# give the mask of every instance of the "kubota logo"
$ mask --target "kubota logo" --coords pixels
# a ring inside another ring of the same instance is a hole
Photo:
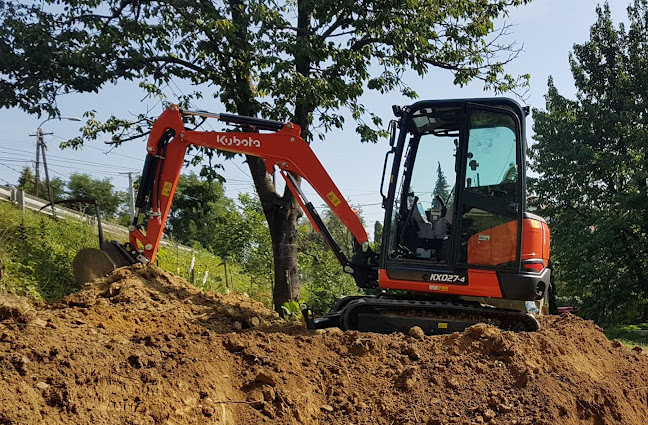
[[[250,146],[259,148],[261,145],[261,141],[257,139],[253,139],[251,136],[247,138],[240,138],[233,136],[222,135],[217,137],[217,142],[224,146],[238,146],[236,147],[242,146],[246,147]]]

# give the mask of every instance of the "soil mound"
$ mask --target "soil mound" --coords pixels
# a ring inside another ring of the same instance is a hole
[[[530,333],[503,332],[489,325],[476,325],[461,333],[444,336],[424,336],[419,333],[384,335],[334,330],[309,332],[294,324],[283,322],[257,302],[239,294],[220,295],[204,293],[179,278],[156,269],[136,266],[115,271],[110,277],[93,282],[60,303],[26,308],[22,301],[4,295],[0,300],[0,424],[36,423],[177,424],[254,424],[258,423],[369,424],[645,424],[648,417],[648,356],[608,341],[595,324],[569,315],[543,318],[541,331]]]

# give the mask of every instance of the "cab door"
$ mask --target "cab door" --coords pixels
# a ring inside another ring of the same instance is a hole
[[[515,113],[508,109],[468,103],[466,116],[468,133],[468,139],[461,156],[463,162],[458,180],[459,190],[458,205],[462,206],[454,211],[454,219],[458,221],[456,266],[466,266],[472,269],[492,269],[516,271],[520,269],[520,252],[522,225],[522,216],[524,209],[524,141],[521,129],[521,118]]]

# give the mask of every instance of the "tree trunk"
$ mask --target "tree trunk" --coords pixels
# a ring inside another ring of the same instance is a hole
[[[297,222],[301,214],[300,206],[290,191],[286,186],[283,196],[279,197],[271,177],[267,172],[264,160],[257,157],[247,156],[247,162],[268,224],[272,242],[274,266],[274,283],[273,298],[274,310],[283,316],[282,305],[287,301],[299,298],[300,284],[297,266]]]
[[[278,194],[272,178],[268,173],[264,161],[260,158],[247,156],[247,163],[268,224],[272,242],[274,261],[274,281],[273,300],[274,308],[282,317],[284,313],[282,306],[287,301],[299,299],[300,291],[300,283],[297,264],[297,222],[302,213],[299,205],[290,189],[286,187],[282,196]],[[237,78],[237,82],[243,94],[235,103],[239,114],[255,117],[257,112],[254,107],[254,88],[250,72],[247,68],[241,75],[245,79]],[[308,140],[310,122],[308,117],[314,110],[307,92],[296,99],[294,120],[302,129],[302,139]],[[298,38],[307,38],[310,34],[310,18],[312,6],[303,1],[298,1],[298,27],[306,29],[306,33],[298,32]],[[304,77],[310,77],[311,61],[307,54],[301,54],[295,57],[296,71]],[[229,0],[233,11],[237,10],[236,6],[240,4],[240,0]],[[233,12],[233,21],[238,22],[241,18],[238,12]],[[246,38],[244,31],[241,32],[241,40]],[[298,185],[301,179],[293,174]]]

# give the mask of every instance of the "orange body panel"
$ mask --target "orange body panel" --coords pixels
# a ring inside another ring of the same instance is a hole
[[[547,223],[531,219],[525,219],[523,222],[523,236],[521,260],[542,259],[545,267],[548,267],[550,244],[550,235]]]
[[[517,230],[517,221],[511,221],[476,234],[469,238],[467,250],[468,256],[468,263],[477,265],[494,266],[514,262],[516,258]],[[547,224],[537,220],[528,218],[523,220],[522,229],[522,246],[521,257],[522,261],[533,259],[543,259],[544,267],[548,267],[549,249],[549,230]]]
[[[469,238],[467,246],[467,254],[468,264],[481,265],[496,265],[508,263],[515,261],[516,257],[517,235],[518,221],[509,221],[511,222],[496,226],[476,234]]]
[[[502,298],[502,294],[499,285],[498,279],[495,271],[485,270],[468,270],[468,285],[464,284],[460,285],[447,283],[398,280],[389,278],[385,269],[379,269],[379,287],[386,289],[393,289],[420,292],[430,292],[442,294],[484,297]]]

